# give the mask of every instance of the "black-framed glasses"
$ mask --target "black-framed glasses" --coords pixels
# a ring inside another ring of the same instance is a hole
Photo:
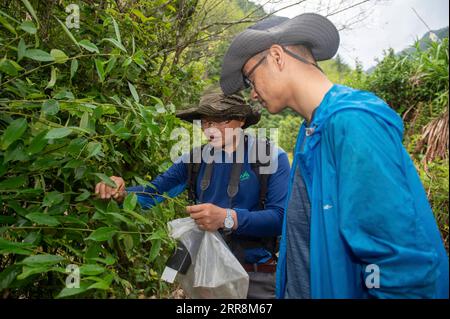
[[[216,128],[221,127],[230,123],[232,121],[230,120],[226,120],[222,121],[214,119],[202,119],[200,123],[202,129],[206,129],[210,127],[214,127]]]
[[[266,55],[260,59],[253,67],[248,73],[247,75],[243,75],[243,77],[244,83],[246,88],[253,87],[254,87],[253,83],[250,79],[251,74],[256,70],[258,66],[260,66],[267,56]]]
[[[267,56],[266,54],[265,56],[258,61],[248,73],[247,75],[243,75],[243,79],[245,87],[247,88],[252,87],[253,89],[254,85],[253,83],[250,79],[251,74],[256,70],[259,65],[261,65],[264,60]],[[295,53],[289,50],[285,47],[281,46],[284,52],[294,58],[306,64],[308,64],[312,65],[317,68],[317,69],[323,73],[325,73],[323,71],[317,63],[314,63],[309,61]]]

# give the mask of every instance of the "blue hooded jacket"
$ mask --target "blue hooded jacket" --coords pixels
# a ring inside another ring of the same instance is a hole
[[[449,298],[449,270],[448,257],[425,192],[413,163],[402,144],[403,127],[401,118],[384,102],[373,94],[335,84],[326,95],[316,111],[308,128],[304,122],[300,129],[295,150],[287,202],[290,198],[296,169],[298,165],[305,184],[311,204],[310,241],[310,274],[310,298]],[[277,272],[277,298],[284,298],[289,275],[286,271],[287,258],[286,251],[286,216],[289,212],[285,212]],[[371,288],[366,283],[372,273],[372,264],[378,267],[380,276],[379,287]]]

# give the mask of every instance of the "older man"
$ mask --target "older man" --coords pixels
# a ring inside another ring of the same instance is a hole
[[[166,193],[173,197],[181,193],[184,189],[188,190],[189,198],[196,204],[187,207],[187,211],[201,229],[212,231],[220,230],[231,250],[249,273],[249,285],[248,298],[275,298],[275,280],[277,244],[277,238],[281,233],[288,180],[290,169],[286,153],[265,140],[256,139],[242,130],[258,122],[260,118],[260,113],[252,109],[240,95],[225,96],[220,92],[212,92],[203,96],[198,107],[178,112],[177,116],[187,121],[198,120],[209,143],[201,148],[202,159],[195,164],[194,154],[185,154],[164,173],[156,177],[151,183],[153,187],[125,187],[124,179],[114,176],[110,178],[117,184],[117,188],[112,188],[103,183],[96,184],[96,192],[100,198],[122,201],[127,192],[137,192],[140,205],[147,209],[162,199],[161,194]],[[263,164],[257,155],[257,148],[271,154]]]

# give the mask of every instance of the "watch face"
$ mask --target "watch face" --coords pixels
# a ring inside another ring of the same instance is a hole
[[[234,222],[233,218],[226,218],[224,222],[224,224],[225,228],[229,229],[233,228],[234,224]]]

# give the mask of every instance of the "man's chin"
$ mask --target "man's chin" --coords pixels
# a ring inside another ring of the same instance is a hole
[[[217,148],[222,148],[223,144],[223,142],[219,139],[220,140],[214,139],[212,140],[210,140],[209,143],[212,147]]]
[[[272,114],[276,114],[279,113],[285,109],[285,107],[278,106],[269,104],[268,103],[264,103],[263,105],[265,109],[266,108],[268,112]]]

